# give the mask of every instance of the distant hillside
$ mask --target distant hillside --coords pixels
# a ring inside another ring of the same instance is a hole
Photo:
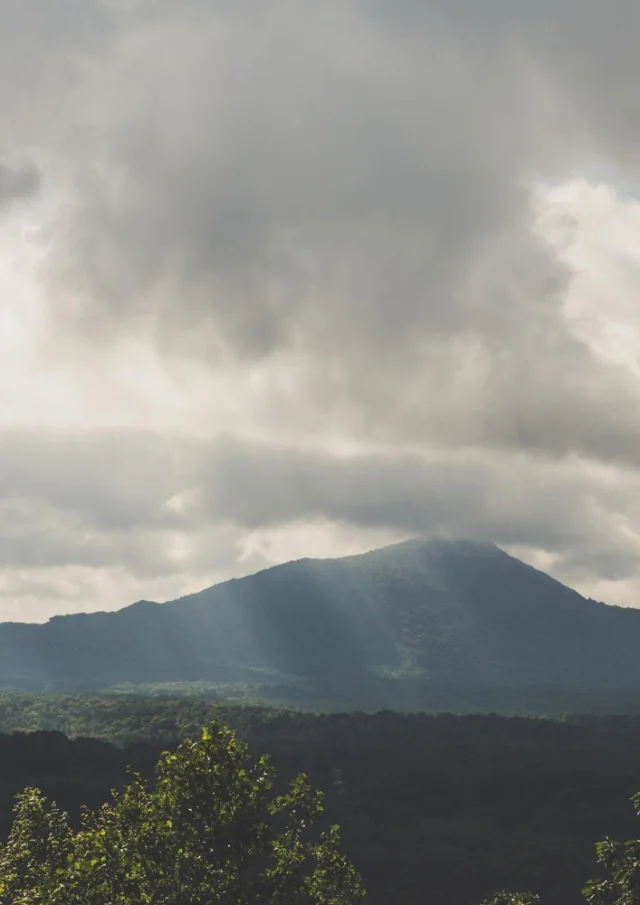
[[[540,712],[545,712],[548,694],[565,696],[569,705],[573,697],[640,693],[640,612],[601,604],[585,598],[492,545],[461,541],[412,541],[365,554],[336,560],[303,560],[272,568],[163,605],[142,601],[117,612],[55,617],[44,625],[0,624],[0,685],[21,690],[93,690],[127,686],[205,683],[212,687],[244,689],[249,697],[335,709],[388,707],[475,710],[480,699],[491,709],[516,711],[523,696],[541,698]]]

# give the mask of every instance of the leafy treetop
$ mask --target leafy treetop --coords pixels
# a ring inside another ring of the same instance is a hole
[[[364,896],[357,873],[340,851],[337,827],[320,832],[317,825],[322,810],[320,793],[313,790],[304,774],[297,777],[282,796],[273,794],[275,774],[266,757],[253,758],[231,730],[211,722],[197,740],[185,740],[175,753],[164,753],[157,766],[155,785],[150,789],[139,775],[133,773],[131,783],[96,812],[84,811],[81,829],[74,833],[57,805],[48,802],[38,789],[28,788],[18,797],[12,830],[5,846],[0,849],[0,905],[192,905],[356,905]]]

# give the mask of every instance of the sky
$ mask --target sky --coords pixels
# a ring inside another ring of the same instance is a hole
[[[597,600],[640,607],[640,57],[638,0],[267,0],[22,0],[0,0],[0,512],[0,620],[42,621],[57,613],[119,608],[139,598],[164,600],[292,558],[347,555],[424,533],[492,541]]]

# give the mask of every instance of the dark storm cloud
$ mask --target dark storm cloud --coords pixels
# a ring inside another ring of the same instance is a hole
[[[201,465],[201,505],[215,518],[228,519],[250,529],[318,517],[359,526],[391,528],[405,534],[441,533],[497,538],[501,541],[534,545],[573,543],[584,538],[598,503],[598,493],[606,499],[610,491],[605,484],[593,495],[585,491],[585,475],[570,462],[555,467],[525,456],[515,460],[477,451],[454,455],[441,450],[428,456],[379,454],[338,457],[301,450],[268,447],[227,439],[216,443]],[[563,513],[563,520],[557,521],[558,507]]]
[[[162,7],[153,15],[142,5],[123,19],[79,98],[84,134],[73,110],[65,110],[62,129],[83,134],[82,155],[67,154],[64,165],[73,199],[53,260],[63,299],[73,289],[82,292],[81,321],[98,342],[149,320],[165,354],[199,354],[214,365],[221,355],[236,354],[248,362],[286,352],[304,361],[298,404],[351,429],[358,422],[377,436],[538,449],[555,455],[575,451],[629,460],[637,447],[638,386],[626,374],[610,374],[569,331],[560,310],[568,274],[535,230],[531,191],[536,178],[554,181],[599,158],[617,164],[634,153],[622,87],[636,61],[626,40],[613,61],[615,26],[596,4],[587,4],[583,16],[570,0],[550,7],[492,3],[481,14],[473,3],[376,5],[275,3],[256,12],[221,4]],[[616,62],[607,84],[618,89],[603,106],[600,67]],[[626,29],[638,15],[630,4],[617,7]],[[589,65],[591,90],[582,84]]]
[[[3,430],[0,445],[0,566],[38,569],[72,565],[106,568],[122,567],[137,575],[170,575],[178,566],[206,573],[216,562],[232,568],[233,554],[246,532],[322,522],[340,524],[359,530],[386,529],[399,537],[421,534],[464,536],[543,549],[560,554],[568,569],[586,572],[623,577],[634,571],[634,555],[625,525],[640,518],[640,480],[634,472],[606,469],[573,459],[555,463],[531,456],[471,451],[432,450],[428,455],[382,453],[338,456],[302,449],[268,446],[231,438],[208,442],[176,442],[175,437],[151,433],[60,432]],[[178,564],[173,553],[176,537],[184,549]]]
[[[146,335],[166,358],[196,357],[207,366],[213,393],[219,363],[260,364],[264,422],[272,421],[270,444],[215,442],[205,446],[150,436],[7,436],[0,454],[0,497],[59,512],[60,536],[78,522],[106,532],[185,530],[230,523],[239,531],[322,518],[366,528],[467,534],[554,550],[576,563],[587,549],[603,575],[629,570],[630,544],[616,517],[618,505],[638,525],[633,501],[640,444],[638,383],[630,372],[601,363],[571,332],[561,309],[570,274],[539,233],[535,215],[535,188],[598,167],[628,179],[640,170],[638,98],[640,7],[636,2],[453,0],[378,2],[169,3],[32,0],[26,4],[0,3],[10,25],[0,33],[0,88],[7,112],[0,124],[0,147],[39,162],[43,189],[61,198],[44,235],[51,253],[42,272],[49,299],[48,354],[66,354],[75,341],[90,361],[122,336]],[[307,425],[372,449],[353,460],[308,450]],[[0,170],[0,197],[29,192],[28,170]],[[594,471],[594,459],[619,468],[606,479]],[[102,541],[86,555],[104,565]],[[126,563],[145,554],[133,543]],[[168,505],[192,492],[190,505]]]

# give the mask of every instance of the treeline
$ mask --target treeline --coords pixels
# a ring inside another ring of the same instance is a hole
[[[325,820],[342,825],[343,848],[362,874],[372,905],[403,904],[465,905],[482,901],[498,888],[533,889],[550,905],[577,905],[584,882],[597,874],[594,844],[606,836],[627,839],[640,835],[629,798],[640,789],[640,719],[579,717],[562,721],[517,718],[408,715],[393,713],[314,716],[306,714],[219,707],[214,715],[235,727],[255,753],[269,752],[283,784],[302,771],[326,793]],[[108,713],[114,717],[114,737],[122,739],[129,732],[130,744],[124,748],[81,737],[72,742],[57,732],[0,737],[0,831],[9,830],[11,797],[28,785],[40,787],[76,819],[83,802],[94,808],[107,797],[110,789],[125,784],[128,764],[148,777],[162,749],[173,746],[180,726],[190,726],[186,734],[197,735],[198,713],[210,720],[212,706],[197,702],[113,700],[94,701],[95,715],[80,724],[81,699],[67,699],[68,718],[76,730],[92,724],[105,737]],[[40,699],[32,699],[32,718]]]
[[[167,745],[198,734],[202,726],[213,719],[240,724],[250,722],[256,714],[273,712],[264,708],[244,708],[219,704],[197,697],[184,700],[155,697],[63,695],[47,695],[12,693],[0,693],[0,734],[46,730],[61,732],[70,738],[89,737],[110,742],[120,747],[143,741]]]
[[[212,720],[219,720],[241,731],[264,733],[263,724],[271,725],[274,719],[282,717],[287,725],[300,719],[299,726],[326,726],[324,720],[337,718],[342,726],[343,714],[317,714],[307,710],[293,710],[261,704],[244,704],[214,701],[202,693],[180,698],[176,693],[148,696],[128,694],[87,696],[83,694],[39,694],[0,692],[0,733],[34,732],[42,729],[61,732],[70,738],[87,737],[106,741],[123,748],[135,742],[170,744],[198,734],[202,726]],[[562,716],[546,719],[542,722],[572,722],[577,724],[584,719],[590,731],[601,731],[593,727],[616,725],[615,732],[635,732],[636,717],[616,718],[605,715],[596,717]],[[408,726],[426,717],[405,714]],[[640,701],[634,713],[640,713]],[[276,722],[272,727],[276,731],[280,723]],[[483,713],[493,713],[489,707]],[[441,717],[429,716],[427,720]]]

